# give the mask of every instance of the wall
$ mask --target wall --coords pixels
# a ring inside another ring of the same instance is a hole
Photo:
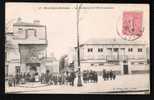
[[[15,32],[14,36],[15,34],[16,39],[26,39],[26,30],[29,29],[35,29],[36,31],[37,39],[46,39],[45,28],[46,27],[30,27],[18,26],[14,26],[13,29],[14,34]],[[22,28],[22,31],[17,30],[20,28]],[[27,38],[27,40],[28,40],[28,39]]]
[[[146,49],[144,45],[120,45],[116,44],[118,45],[84,45],[84,46],[80,48],[80,53],[81,51],[80,56],[82,61],[83,58],[84,60],[89,59],[106,59],[106,56],[112,55],[117,56],[119,54],[120,56],[119,57],[123,56],[124,55],[128,56],[128,58],[133,59],[135,58],[136,59],[142,58],[143,60],[146,56]],[[125,50],[123,54],[121,50],[119,50],[119,52],[115,52],[117,53],[113,52],[109,53],[107,49],[108,48],[125,48]],[[88,52],[87,48],[88,49],[89,48],[93,48],[93,52]],[[103,52],[98,52],[98,48],[103,48]],[[133,52],[128,52],[128,48],[133,48]],[[142,48],[142,52],[138,52],[138,48]]]

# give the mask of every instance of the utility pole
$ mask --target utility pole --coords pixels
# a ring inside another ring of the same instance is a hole
[[[78,87],[82,86],[81,74],[80,67],[80,50],[79,43],[80,45],[79,40],[79,16],[81,5],[80,3],[78,7],[78,3],[76,7],[77,11],[77,17],[76,15],[77,19],[77,56],[78,60],[77,58],[78,64],[78,81],[77,85]]]

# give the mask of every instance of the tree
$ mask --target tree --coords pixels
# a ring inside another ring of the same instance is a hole
[[[68,55],[64,55],[60,58],[59,65],[59,72],[62,72],[64,70],[65,66],[65,59],[67,56]]]

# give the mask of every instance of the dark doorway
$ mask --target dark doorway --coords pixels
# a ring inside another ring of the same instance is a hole
[[[128,65],[123,65],[123,68],[124,74],[128,74]]]

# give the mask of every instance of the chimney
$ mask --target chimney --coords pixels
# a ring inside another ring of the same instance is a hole
[[[38,25],[40,24],[40,21],[39,20],[35,20],[34,19],[33,24]]]

